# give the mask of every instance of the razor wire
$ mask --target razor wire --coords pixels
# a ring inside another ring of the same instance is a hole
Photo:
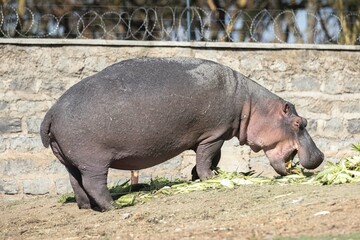
[[[66,12],[60,16],[50,13],[41,14],[26,7],[21,17],[16,8],[9,6],[0,6],[0,38],[77,38],[133,40],[187,41],[187,23],[186,14],[187,8],[167,7],[138,7],[130,10],[110,11],[101,12],[94,10],[84,12],[78,11]],[[196,7],[190,7],[190,20],[191,40],[199,41],[260,42],[280,42],[285,43],[284,35],[291,35],[294,41],[310,43],[337,43],[342,36],[344,27],[340,17],[331,12],[325,13],[311,13],[305,11],[302,20],[312,18],[315,22],[314,27],[309,31],[299,30],[304,27],[299,19],[299,15],[292,10],[287,10],[275,12],[264,9],[255,13],[244,10],[228,10],[220,8],[213,10]],[[350,18],[360,21],[360,14],[352,12],[344,15],[345,19]],[[311,33],[313,42],[308,42],[303,37]],[[360,33],[356,33],[356,42],[360,42]],[[223,19],[218,18],[221,13]]]

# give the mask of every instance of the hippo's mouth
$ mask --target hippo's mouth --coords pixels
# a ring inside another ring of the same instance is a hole
[[[297,150],[297,149],[292,150],[294,151],[290,151],[285,159],[285,167],[286,165],[285,169],[288,174],[292,173],[291,172],[292,162],[294,159],[298,151]]]
[[[281,157],[276,154],[276,149],[272,149],[272,150],[265,151],[265,153],[269,160],[271,165],[277,173],[284,176],[285,175],[287,175],[291,173],[291,163],[294,158],[298,152],[298,150],[296,149],[291,149],[289,150]]]

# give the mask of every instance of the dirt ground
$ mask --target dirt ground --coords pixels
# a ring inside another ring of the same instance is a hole
[[[360,238],[360,183],[329,186],[297,185],[249,185],[227,190],[215,190],[159,197],[143,204],[124,208],[102,213],[90,210],[79,210],[75,203],[59,204],[56,196],[27,197],[21,200],[11,201],[0,199],[0,239],[203,239],[272,239],[280,237],[323,236],[335,236],[342,235],[344,239],[349,239],[349,234],[354,234],[352,239]]]

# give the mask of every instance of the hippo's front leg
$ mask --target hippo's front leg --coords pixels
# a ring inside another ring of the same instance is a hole
[[[219,161],[221,148],[224,142],[223,140],[218,140],[218,141],[206,143],[200,143],[196,150],[196,170],[197,174],[200,179],[201,180],[205,180],[210,178],[214,176],[214,174],[212,171],[213,162],[217,165],[218,161]],[[194,173],[193,175],[193,180],[194,178]]]

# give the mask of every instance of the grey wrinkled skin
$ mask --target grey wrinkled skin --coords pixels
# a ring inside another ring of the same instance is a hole
[[[207,60],[184,58],[150,58],[126,60],[113,65],[94,75],[84,79],[66,91],[48,112],[41,125],[41,137],[45,147],[51,146],[54,154],[67,168],[79,208],[97,208],[102,211],[112,209],[112,199],[106,187],[108,168],[131,170],[147,168],[168,160],[186,150],[193,149],[196,153],[196,165],[193,170],[193,179],[199,178],[203,180],[213,176],[212,169],[218,164],[221,154],[221,147],[225,141],[235,136],[239,138],[241,145],[249,145],[253,151],[264,150],[272,165],[279,174],[286,175],[286,163],[298,152],[301,165],[308,168],[316,168],[323,161],[323,155],[306,131],[306,120],[299,116],[292,105],[241,74],[219,64]]]

